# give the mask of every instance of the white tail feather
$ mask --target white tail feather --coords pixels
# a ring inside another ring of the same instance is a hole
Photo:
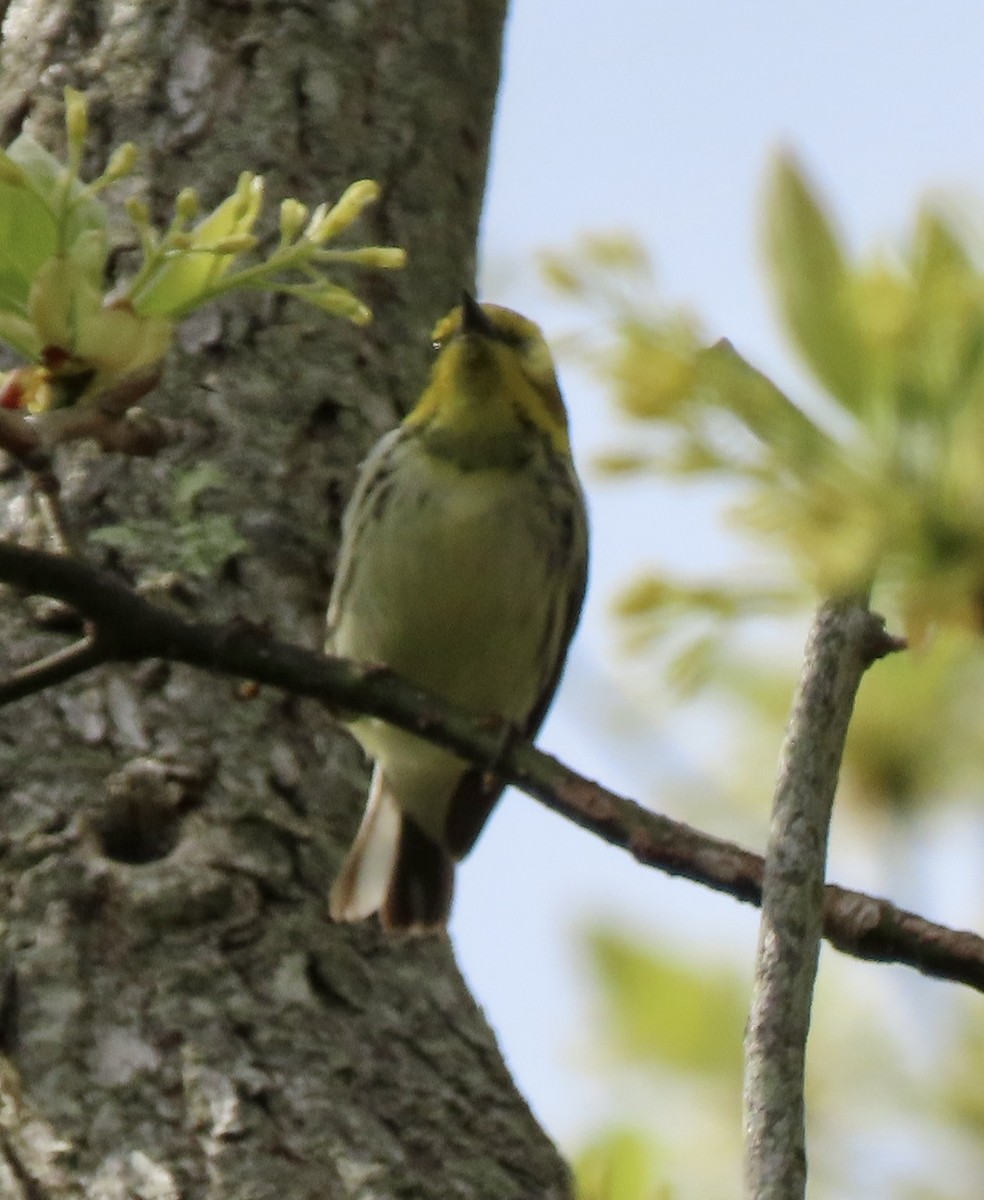
[[[365,813],[357,835],[330,893],[330,914],[334,921],[356,921],[364,919],[379,910],[385,898],[397,856],[402,820],[400,809],[386,786],[381,768],[377,765],[373,774]]]

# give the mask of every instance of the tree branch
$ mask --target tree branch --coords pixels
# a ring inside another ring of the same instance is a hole
[[[744,1117],[746,1195],[757,1200],[801,1200],[806,1190],[805,1110],[804,1106],[805,1054],[823,919],[825,870],[829,827],[847,731],[857,690],[866,668],[889,648],[882,624],[862,601],[825,604],[817,613],[807,644],[804,665],[782,751],[765,862],[761,922],[752,1003],[745,1041]]]
[[[26,593],[47,595],[65,601],[93,623],[102,661],[172,660],[213,672],[247,679],[319,700],[332,709],[350,709],[383,718],[494,769],[506,780],[604,840],[631,853],[638,862],[757,905],[761,903],[763,859],[756,854],[648,810],[571,771],[553,757],[525,744],[514,744],[506,727],[459,711],[409,685],[384,668],[361,665],[269,639],[246,625],[193,623],[144,599],[112,574],[84,563],[0,541],[0,579]],[[905,964],[925,974],[984,991],[984,937],[938,925],[879,898],[827,884],[824,893],[823,936],[839,950],[856,958]]]
[[[36,662],[16,670],[0,680],[0,707],[64,682],[110,660],[109,657],[96,638],[88,636]]]

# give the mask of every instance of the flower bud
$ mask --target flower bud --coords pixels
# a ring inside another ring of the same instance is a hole
[[[254,220],[262,196],[264,184],[262,177],[247,171],[240,174],[234,194],[236,201],[234,219],[237,223],[251,216]],[[252,219],[248,222],[252,224]]]
[[[131,173],[136,163],[138,153],[136,145],[130,141],[122,144],[114,150],[108,162],[103,175],[104,181],[108,183],[122,178]]]
[[[293,198],[287,198],[282,201],[280,208],[280,232],[282,240],[286,243],[291,242],[300,234],[301,230],[308,218],[308,209],[304,204]]]
[[[345,261],[373,269],[382,270],[396,270],[405,267],[407,260],[407,252],[401,247],[393,247],[371,246],[356,249],[345,253]]]
[[[191,221],[197,216],[200,209],[200,203],[198,195],[195,189],[191,187],[185,187],[178,193],[175,203],[175,213],[182,223]]]
[[[319,223],[318,228],[309,235],[314,242],[324,242],[335,236],[355,221],[366,206],[378,199],[381,189],[374,180],[360,180],[350,185],[339,200]]]
[[[86,140],[89,130],[87,103],[84,93],[67,86],[64,90],[65,112],[65,123],[68,140],[72,147],[79,153]]]
[[[328,205],[323,202],[318,204],[311,214],[309,222],[305,232],[305,237],[312,241],[317,240],[315,234],[324,220],[328,210]]]
[[[142,198],[131,196],[126,199],[125,208],[130,220],[139,228],[150,227],[150,212],[148,204]]]

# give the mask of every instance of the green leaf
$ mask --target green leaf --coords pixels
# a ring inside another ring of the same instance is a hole
[[[918,220],[913,248],[913,272],[916,284],[920,289],[941,282],[948,284],[955,278],[970,278],[974,274],[971,258],[952,224],[942,213],[927,208],[921,212]]]
[[[621,409],[634,418],[667,421],[680,420],[682,412],[691,407],[696,382],[694,353],[697,343],[696,332],[683,326],[669,325],[659,328],[637,320],[626,320],[620,323],[618,347],[611,357],[609,368]]]
[[[3,306],[25,315],[32,280],[41,265],[53,256],[57,247],[57,228],[54,215],[48,207],[32,190],[0,184],[0,276],[3,282]]]
[[[213,514],[175,523],[154,519],[145,519],[101,527],[90,534],[91,541],[113,548],[140,563],[153,563],[158,570],[170,570],[205,578],[210,577],[222,569],[229,560],[249,549],[249,544],[238,532],[227,514]]]
[[[819,381],[852,412],[860,412],[867,398],[868,372],[864,347],[850,301],[849,274],[837,236],[797,163],[788,155],[778,161],[767,203],[766,248],[780,309],[799,350]]]
[[[135,309],[143,315],[173,316],[192,309],[198,300],[229,270],[236,256],[232,254],[216,253],[203,248],[218,245],[223,239],[250,232],[259,212],[262,199],[262,179],[244,172],[235,191],[199,222],[191,234],[192,246],[176,254],[154,271],[144,283],[136,288],[130,298]]]
[[[41,342],[31,322],[14,311],[7,310],[6,305],[0,299],[0,341],[8,346],[28,360],[33,361],[38,359],[42,350]]]
[[[21,135],[9,146],[8,157],[23,171],[25,183],[21,186],[0,181],[0,309],[21,317],[27,317],[28,299],[33,281],[42,266],[58,254],[60,248],[69,251],[78,244],[80,261],[85,263],[88,275],[101,286],[105,254],[105,216],[101,205],[74,183],[66,190],[65,167],[27,135]],[[23,352],[25,348],[22,340],[10,343]]]
[[[23,171],[33,191],[40,196],[54,198],[63,184],[66,170],[65,165],[43,147],[30,134],[22,133],[7,147],[7,154]]]
[[[118,551],[138,555],[142,550],[146,552],[148,541],[160,535],[159,523],[148,520],[134,521],[126,523],[106,525],[91,531],[88,537],[91,541]]]
[[[25,172],[31,191],[48,209],[57,227],[61,223],[61,241],[48,255],[58,250],[69,253],[80,235],[90,231],[105,234],[106,226],[105,210],[99,200],[88,192],[77,180],[72,180],[66,190],[67,169],[60,161],[41,146],[29,134],[21,134],[7,149],[8,156]]]
[[[196,501],[205,491],[219,489],[225,485],[225,477],[220,468],[212,462],[204,462],[178,474],[174,482],[171,505],[173,517],[177,522],[189,520],[193,515]]]
[[[711,389],[718,405],[734,414],[756,438],[776,452],[782,466],[800,470],[815,462],[820,454],[831,449],[829,437],[799,409],[788,398],[769,378],[746,361],[725,338],[698,353],[697,361],[697,385]]]
[[[673,655],[666,668],[667,683],[683,698],[694,696],[716,677],[722,654],[722,634],[716,630],[692,637]]]
[[[910,402],[913,395],[922,402],[921,410],[956,411],[968,402],[976,408],[984,379],[984,285],[969,252],[951,221],[937,211],[925,210],[919,216],[911,253],[915,317],[906,330],[905,345],[894,356],[904,399],[908,397],[907,414],[920,415],[918,404]]]
[[[212,576],[222,569],[231,559],[249,550],[249,543],[238,533],[231,518],[226,513],[203,516],[175,527],[176,553],[178,568],[186,573],[205,578]]]
[[[844,762],[846,790],[852,799],[874,809],[905,812],[919,805],[935,803],[957,790],[969,763],[979,761],[984,748],[973,697],[980,693],[984,664],[977,635],[940,635],[918,654],[892,654],[864,677],[847,737]]]

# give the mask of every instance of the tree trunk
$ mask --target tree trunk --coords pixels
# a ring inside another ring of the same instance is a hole
[[[354,830],[367,776],[360,754],[318,706],[176,667],[108,668],[7,710],[0,733],[0,889],[4,912],[0,1012],[0,1196],[266,1200],[271,1197],[557,1197],[568,1194],[567,1171],[512,1086],[487,1025],[463,986],[445,939],[387,940],[374,927],[338,928],[327,919],[326,887]],[[319,646],[340,513],[360,456],[421,389],[431,324],[472,280],[505,0],[340,0],[309,5],[258,0],[13,0],[6,9],[0,67],[0,121],[5,144],[24,127],[53,150],[61,147],[61,89],[68,83],[89,93],[95,161],[123,139],[140,143],[145,189],[159,224],[178,189],[193,184],[209,206],[231,190],[240,169],[262,171],[273,211],[284,194],[313,203],[368,175],[382,183],[383,199],[359,226],[369,240],[408,248],[407,271],[353,281],[377,319],[356,330],[290,303],[232,301],[190,320],[147,408],[167,421],[173,441],[153,459],[128,459],[74,446],[58,459],[66,510],[81,534],[118,524],[134,533],[121,551],[86,550],[194,617],[247,618],[304,645]],[[64,615],[7,595],[1,601],[4,661],[22,663],[65,643]],[[0,475],[2,536],[40,542],[40,523],[18,472]],[[201,545],[208,519],[226,513],[250,548],[231,560]],[[221,472],[176,523],[175,490],[206,462]]]

